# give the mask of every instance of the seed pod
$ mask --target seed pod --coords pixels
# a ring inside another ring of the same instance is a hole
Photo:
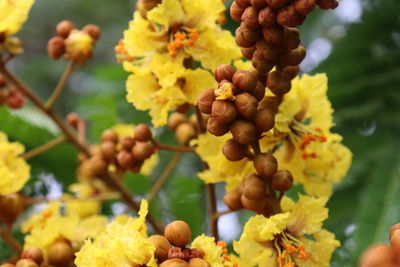
[[[241,18],[245,10],[245,7],[242,7],[235,2],[233,2],[230,8],[230,15],[232,19],[238,22],[240,22],[242,21]]]
[[[265,85],[261,82],[259,81],[257,84],[257,86],[253,92],[252,91],[252,95],[258,100],[256,101],[261,101],[264,97],[266,92]]]
[[[267,185],[265,181],[266,180],[258,179],[254,179],[250,181],[252,182],[247,182],[245,188],[244,186],[243,194],[245,197],[251,200],[262,200],[266,198],[266,189]]]
[[[299,66],[288,66],[283,69],[283,71],[286,75],[287,74],[290,79],[294,79],[298,74],[299,70]]]
[[[279,60],[282,65],[289,66],[296,66],[300,64],[305,57],[306,55],[306,51],[304,47],[302,46],[298,46],[297,48],[290,51],[286,52],[282,54]]]
[[[101,153],[104,160],[110,161],[114,159],[117,153],[115,143],[111,142],[112,141],[109,141],[101,143]]]
[[[63,37],[57,36],[56,37],[52,37],[48,42],[47,46],[47,50],[48,54],[51,59],[58,59],[63,55],[64,55],[66,50]]]
[[[263,36],[265,40],[266,41],[270,43],[277,44],[281,43],[283,41],[284,33],[284,28],[280,25],[277,24],[272,26],[263,27],[262,32],[263,30]]]
[[[89,162],[90,164],[90,168],[91,172],[95,175],[99,175],[104,173],[107,171],[108,165],[106,161],[100,155],[96,155],[92,157]]]
[[[379,244],[371,247],[366,250],[360,258],[359,267],[371,267],[386,266],[391,267],[395,261],[395,254],[393,250],[394,249],[389,246],[384,244]]]
[[[129,151],[129,153],[132,149],[135,143],[134,139],[133,138],[133,137],[128,136],[124,136],[123,138],[122,136],[121,142],[121,146],[122,150]]]
[[[267,2],[264,0],[250,0],[252,6],[256,8],[257,9],[261,9],[267,5]]]
[[[134,130],[134,139],[139,141],[146,142],[150,140],[152,136],[151,130],[150,129],[148,125],[142,123],[137,125]]]
[[[276,22],[277,13],[276,10],[268,6],[264,8],[259,12],[258,20],[259,24],[264,27],[271,26],[273,26]]]
[[[69,267],[74,258],[74,253],[73,249],[69,243],[70,242],[64,241],[57,241],[52,245],[48,248],[48,252],[47,256],[48,262],[52,265],[59,267]]]
[[[241,52],[245,58],[250,59],[252,59],[254,53],[256,49],[256,46],[251,46],[253,47],[247,47],[249,48],[243,47],[241,48]]]
[[[154,254],[158,261],[158,262],[162,262],[168,259],[168,252],[172,247],[172,246],[169,242],[164,236],[158,235],[153,235],[148,238],[148,241],[153,244],[156,249],[156,250]]]
[[[22,259],[30,259],[32,260],[39,265],[43,262],[44,258],[42,250],[38,248],[30,248],[24,251],[23,252],[21,256]]]
[[[191,140],[195,138],[197,134],[196,131],[196,130],[191,123],[188,122],[180,124],[177,128],[175,134],[176,138],[181,145],[187,145],[190,141]]]
[[[132,154],[134,159],[137,160],[144,160],[150,157],[154,152],[154,147],[152,144],[145,142],[137,142],[133,148],[132,149]]]
[[[254,122],[258,133],[261,133],[259,134],[266,132],[270,130],[274,127],[275,123],[275,118],[274,116],[269,110],[265,109],[260,109],[262,110],[258,110],[256,116],[255,114]]]
[[[190,267],[189,263],[186,262],[186,261],[176,258],[172,258],[174,259],[169,259],[160,264],[159,267]]]
[[[237,111],[234,105],[230,102],[217,100],[216,102],[215,100],[212,106],[212,110],[211,115],[221,123],[224,124],[228,124],[235,120],[237,116]]]
[[[259,174],[265,178],[270,177],[276,173],[278,168],[278,163],[276,158],[270,153],[261,153],[254,158],[253,163],[255,168]]]
[[[239,210],[243,208],[243,206],[241,202],[241,195],[242,195],[239,188],[237,188],[235,189],[230,191],[224,196],[223,200],[225,204],[231,211],[235,211]]]
[[[250,0],[235,0],[234,2],[238,5],[244,8],[245,8],[251,5]]]
[[[300,45],[300,37],[299,30],[295,28],[285,27],[284,31],[284,35],[283,40],[281,46],[282,47],[284,51],[288,51],[292,50],[296,48]]]
[[[218,119],[214,117],[210,117],[207,122],[207,130],[212,134],[216,136],[221,136],[225,134],[229,131],[230,127],[230,125],[228,124],[222,124]]]
[[[24,200],[22,196],[20,194],[16,193],[12,193],[10,194],[4,195],[0,195],[0,222],[2,222],[10,226],[14,223],[23,210],[24,208]]]
[[[262,51],[257,49],[254,53],[253,55],[252,62],[253,67],[259,71],[261,73],[267,73],[272,69],[275,64],[275,62],[266,60],[263,56],[262,53]]]
[[[84,26],[82,30],[88,33],[94,40],[98,40],[100,37],[101,30],[100,29],[97,25],[91,24],[87,24],[89,25]]]
[[[29,259],[22,259],[18,261],[15,266],[18,267],[38,267],[38,263],[37,265],[33,260]]]
[[[231,125],[230,130],[231,132],[234,140],[241,144],[245,145],[249,145],[255,142],[256,138],[257,139],[255,126],[251,123],[247,121],[243,120],[237,120]]]
[[[288,75],[285,73],[278,71],[273,71],[268,74],[267,87],[276,95],[282,95],[290,91],[291,85],[290,79]]]
[[[246,92],[250,92],[254,90],[257,85],[257,78],[252,72],[248,71],[237,71],[233,76],[232,82],[234,86],[238,88],[241,91]]]
[[[109,141],[114,143],[115,144],[119,143],[118,142],[118,137],[117,133],[114,130],[108,129],[104,131],[103,132],[101,136],[101,142],[105,142]]]
[[[232,81],[232,78],[235,72],[235,70],[231,65],[225,64],[221,64],[223,65],[218,66],[214,73],[214,76],[217,81],[220,82],[224,80]]]
[[[7,102],[8,107],[12,109],[17,109],[22,108],[25,103],[24,95],[18,90],[9,90],[9,92]]]
[[[259,39],[260,37],[260,33],[257,31],[245,26],[242,24],[241,26],[237,28],[236,32],[235,36],[236,34],[235,40],[238,46],[248,48],[254,46]]]
[[[244,117],[249,119],[250,118],[254,117],[257,112],[258,101],[255,97],[248,93],[243,93],[238,95],[237,95],[235,99],[235,106],[239,114]]]
[[[285,170],[280,170],[274,174],[272,182],[272,188],[277,191],[283,191],[281,192],[288,191],[293,185],[293,177],[291,173],[289,171]]]
[[[278,13],[277,18],[277,22],[282,25],[284,26],[291,27],[296,27],[302,25],[305,19],[306,18],[302,16],[297,13],[293,5],[289,5],[281,9]]]
[[[262,211],[266,206],[266,199],[257,200],[253,200],[248,198],[244,195],[241,196],[241,201],[244,208],[250,210],[254,211],[258,213],[261,213]]]
[[[183,248],[184,247],[191,241],[191,231],[189,225],[185,222],[180,220],[176,220],[166,226],[164,231],[164,235],[169,241],[174,246]]]
[[[171,130],[175,131],[179,124],[180,125],[182,123],[187,122],[187,120],[186,116],[180,113],[176,112],[172,114],[171,114],[168,120],[168,126]],[[200,107],[200,104],[199,107],[202,112],[203,112]],[[210,114],[211,112],[211,106],[210,108]],[[214,90],[212,89],[207,89],[210,90]],[[202,94],[204,92],[203,90]],[[200,103],[200,100],[199,101]]]
[[[308,15],[308,14],[312,12],[316,5],[316,0],[296,0],[293,4],[295,9],[297,13],[304,17]]]
[[[280,53],[279,48],[278,46],[267,42],[265,40],[262,40],[258,41],[256,46],[263,58],[267,60],[267,61],[276,62],[276,61],[278,58]]]
[[[250,6],[248,7],[247,7],[242,15],[241,19],[243,24],[247,27],[254,30],[258,29],[260,26],[258,22],[258,11],[255,7],[251,6]]]
[[[248,155],[248,147],[247,145],[243,145],[239,143],[232,139],[228,139],[224,144],[222,148],[222,151],[226,158],[231,161],[237,161],[241,160]]]
[[[75,29],[75,24],[72,22],[68,20],[64,20],[57,24],[56,29],[56,34],[61,37],[65,39],[66,38],[67,38],[72,30]]]
[[[322,9],[335,9],[339,4],[337,0],[317,0],[316,4]]]
[[[289,0],[266,0],[266,1],[270,7],[274,8],[275,9],[279,9],[283,7],[291,1]]]

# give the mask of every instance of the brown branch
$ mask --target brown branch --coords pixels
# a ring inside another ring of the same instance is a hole
[[[54,90],[52,94],[49,98],[45,105],[46,107],[46,109],[48,109],[52,108],[60,96],[65,86],[65,85],[74,69],[75,64],[74,63],[73,61],[70,61],[67,66],[59,82]]]
[[[196,115],[199,128],[201,133],[205,133],[206,131],[205,127],[204,126],[204,122],[203,117],[200,110],[198,106],[196,104],[195,109]]]
[[[22,247],[20,243],[12,236],[9,230],[5,230],[1,228],[0,229],[0,237],[13,249],[17,256],[20,256],[22,252]]]
[[[220,218],[218,217],[222,217],[222,216],[236,212],[237,211],[226,210],[224,211],[215,213],[213,217],[214,220]]]
[[[211,233],[215,238],[217,240],[219,239],[218,222],[218,217],[214,215],[217,214],[217,202],[216,195],[215,184],[207,184],[206,186],[208,198],[209,212],[209,217],[210,221],[209,226],[209,230]]]
[[[174,151],[181,152],[195,152],[195,149],[191,147],[187,146],[173,146],[159,143],[158,141],[152,138],[151,141],[156,148],[160,150]]]
[[[23,154],[22,157],[26,160],[30,159],[51,149],[63,143],[67,140],[65,136],[63,136],[52,140],[45,144]]]
[[[184,153],[185,152],[176,152],[175,154],[162,173],[155,184],[153,186],[149,194],[148,195],[147,199],[149,202],[155,197],[167,180],[169,176],[179,162]]]

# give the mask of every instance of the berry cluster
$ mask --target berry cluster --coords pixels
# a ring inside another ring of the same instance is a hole
[[[195,249],[185,248],[191,242],[191,231],[189,225],[183,221],[174,221],[166,226],[164,232],[164,236],[160,235],[154,235],[149,237],[148,240],[156,247],[155,256],[160,267],[171,267],[175,266],[184,267],[210,267],[211,265],[203,259],[204,252]]]
[[[91,24],[86,25],[80,30],[76,29],[74,23],[68,20],[64,20],[59,23],[56,27],[56,36],[51,38],[48,42],[47,47],[48,54],[50,58],[54,59],[58,59],[62,57],[70,59],[76,63],[82,65],[84,65],[86,61],[92,57],[93,47],[95,42],[99,39],[100,35],[100,29],[98,26]]]
[[[200,132],[198,121],[196,115],[194,114],[189,118],[188,118],[183,114],[179,112],[174,112],[176,113],[171,114],[169,118],[168,119],[168,126],[171,130],[175,132],[175,136],[178,142],[183,145],[188,145],[190,141],[190,140],[195,139],[198,134],[199,130]]]
[[[5,105],[12,109],[18,109],[23,107],[25,103],[24,95],[23,94],[17,87],[10,85],[8,85],[6,80],[4,76],[0,74],[0,106]]]

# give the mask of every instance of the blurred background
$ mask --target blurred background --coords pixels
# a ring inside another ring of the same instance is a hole
[[[325,224],[326,228],[334,232],[342,244],[333,257],[332,266],[354,266],[362,250],[373,243],[387,242],[389,227],[400,220],[400,2],[396,0],[340,0],[340,6],[334,11],[315,11],[301,28],[302,42],[307,49],[307,56],[301,66],[303,72],[311,73],[326,72],[329,78],[329,96],[335,110],[335,131],[344,136],[344,142],[354,153],[353,165],[344,182],[335,187],[335,194],[329,202],[330,216]],[[47,58],[46,41],[53,36],[56,24],[63,19],[73,20],[79,28],[92,22],[102,28],[102,36],[96,47],[94,58],[83,68],[79,67],[72,76],[56,108],[64,116],[71,111],[75,111],[88,120],[88,138],[92,143],[97,142],[103,130],[118,123],[129,123],[150,122],[146,113],[137,111],[125,101],[125,82],[127,75],[116,61],[113,47],[118,42],[132,17],[135,1],[123,0],[116,1],[98,0],[37,0],[31,12],[30,18],[19,35],[24,41],[25,53],[10,63],[11,68],[43,98],[47,98],[56,84],[66,65],[65,61],[54,61]],[[190,155],[183,158],[159,196],[152,204],[153,213],[167,222],[176,218],[189,221],[195,235],[207,231],[206,212],[206,197],[203,183],[195,177],[200,165],[196,156]],[[24,192],[29,195],[41,195],[57,198],[75,181],[76,151],[68,145],[62,145],[32,160],[32,178]],[[58,134],[57,128],[33,107],[29,106],[16,112],[0,107],[0,131],[6,132],[12,140],[18,140],[25,144],[28,150],[46,142]],[[139,175],[130,175],[124,180],[130,191],[140,197],[150,190],[152,181],[156,180],[173,154],[169,152],[162,152],[160,163],[150,177]],[[223,216],[220,221],[220,236],[228,242],[240,236],[242,225],[251,214],[242,212]],[[127,211],[125,205],[110,201],[104,205],[103,212],[111,216]],[[175,143],[173,135],[168,130],[158,129],[157,133],[162,142]],[[0,261],[10,255],[10,250],[0,241]],[[229,19],[225,27],[233,31],[238,25]],[[222,198],[225,189],[222,185],[218,187],[218,195]],[[218,204],[220,211],[225,210],[222,202]]]

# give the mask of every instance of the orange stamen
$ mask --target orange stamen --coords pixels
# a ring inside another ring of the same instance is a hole
[[[295,263],[294,262],[290,262],[286,264],[285,263],[284,267],[295,267]]]

